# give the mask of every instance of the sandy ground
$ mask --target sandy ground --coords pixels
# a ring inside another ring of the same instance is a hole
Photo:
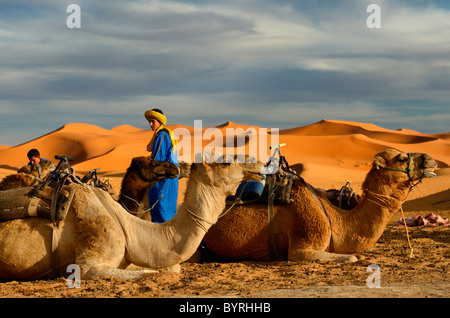
[[[108,278],[101,278],[91,281],[81,281],[81,288],[68,288],[66,279],[62,278],[53,280],[26,282],[15,281],[0,283],[0,297],[127,297],[139,298],[172,297],[261,297],[265,298],[286,297],[390,297],[410,298],[415,297],[450,297],[450,276],[448,270],[450,231],[449,227],[433,228],[429,227],[410,229],[415,257],[411,259],[403,228],[390,225],[375,246],[365,253],[367,259],[356,263],[344,264],[309,262],[270,262],[266,263],[250,262],[235,262],[231,263],[209,262],[200,264],[186,263],[182,264],[182,272],[178,274],[165,273],[131,281]],[[369,264],[378,264],[380,268],[380,288],[368,288],[367,281],[370,275],[367,270]]]
[[[12,281],[0,283],[0,297],[58,298],[63,297],[112,298],[116,297],[127,298],[213,297],[242,298],[339,298],[343,297],[362,298],[414,298],[450,298],[450,275],[448,266],[450,257],[450,226],[425,226],[408,228],[414,256],[410,258],[410,252],[404,227],[394,225],[401,215],[398,211],[392,218],[382,236],[375,245],[364,253],[365,259],[356,263],[346,264],[315,262],[224,262],[204,251],[205,263],[183,263],[181,274],[167,273],[153,275],[137,280],[120,280],[107,277],[89,281],[81,281],[81,288],[68,288],[66,278],[25,282]],[[404,205],[405,217],[432,212],[450,218],[450,190],[445,190],[440,192],[408,201]],[[442,187],[446,184],[450,184],[450,176],[444,175],[431,180],[425,180],[428,186]],[[370,287],[376,285],[375,277],[368,277],[374,272],[368,265],[375,264],[380,266],[380,288],[368,288],[368,279]]]
[[[337,298],[450,298],[450,275],[448,267],[450,258],[450,226],[425,226],[409,228],[414,257],[410,258],[410,252],[404,227],[394,225],[401,216],[398,211],[391,219],[381,238],[363,254],[366,258],[355,263],[345,264],[317,262],[255,262],[251,261],[223,262],[204,250],[205,261],[201,263],[183,263],[181,273],[162,273],[135,280],[121,280],[108,277],[82,282],[80,288],[68,288],[66,278],[25,282],[14,281],[0,282],[0,297],[13,298],[174,298],[200,298],[204,297],[223,298]],[[314,186],[324,188],[338,188],[344,184],[346,179],[351,179],[353,188],[359,192],[362,181],[370,166],[370,161],[361,155],[354,161],[342,156],[322,156],[320,161],[315,153],[305,151],[300,157],[293,149],[286,158],[292,163],[301,162],[305,164],[304,178]],[[415,188],[404,205],[405,216],[424,215],[431,212],[450,219],[450,172],[448,156],[448,135],[444,135],[437,147],[435,139],[430,147],[439,151],[426,151],[444,163],[444,168],[438,171],[438,177],[425,180]],[[114,188],[118,191],[124,168],[115,166],[104,170],[102,177],[111,177]],[[10,156],[0,163],[0,178],[15,171],[11,162],[15,149],[11,148]],[[380,270],[379,281],[372,279],[372,271],[368,272],[372,263],[378,265]],[[184,192],[185,182],[180,181],[180,193]],[[368,288],[377,282],[381,288]],[[9,147],[0,149],[5,154]],[[92,168],[99,162],[90,162]],[[289,159],[296,156],[296,162]],[[111,151],[103,150],[111,156]],[[367,157],[374,155],[370,151]]]

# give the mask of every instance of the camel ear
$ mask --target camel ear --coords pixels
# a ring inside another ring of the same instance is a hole
[[[134,168],[135,167],[139,168],[138,161],[137,163],[137,158],[133,158],[131,163],[130,166]]]
[[[377,167],[377,169],[380,167],[386,167],[386,162],[384,158],[378,155],[376,156],[375,156],[373,164]]]

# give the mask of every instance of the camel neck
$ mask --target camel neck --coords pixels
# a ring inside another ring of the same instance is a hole
[[[211,185],[207,185],[197,182],[194,180],[189,180],[184,200],[182,205],[177,213],[183,213],[189,216],[192,222],[206,234],[208,230],[213,224],[217,222],[218,218],[225,208],[226,195],[219,189]]]
[[[369,190],[365,190],[362,198],[382,208],[384,208],[389,211],[394,211],[399,209],[402,203],[400,200],[394,197],[388,195],[382,194]]]
[[[179,207],[175,216],[169,221],[161,224],[157,224],[141,220],[130,215],[133,223],[133,228],[127,231],[127,244],[129,257],[129,261],[139,266],[150,267],[154,268],[171,266],[185,261],[191,257],[196,251],[209,227],[216,222],[218,217],[225,207],[225,195],[213,186],[191,181],[188,184],[183,204]]]
[[[402,200],[404,197],[401,192],[394,188],[388,189],[384,189],[373,187],[368,189],[366,188],[357,207],[350,211],[341,212],[332,215],[333,220],[333,243],[335,252],[342,253],[356,253],[364,251],[375,243],[383,233],[386,226],[391,218],[392,214],[401,208]]]
[[[361,200],[356,209],[356,214],[377,229],[381,229],[381,234],[387,224],[393,213],[399,210],[407,196],[407,192],[392,187],[387,189],[364,189]]]

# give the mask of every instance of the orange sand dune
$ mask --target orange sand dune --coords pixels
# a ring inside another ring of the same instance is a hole
[[[140,143],[146,143],[152,135],[152,132],[134,129],[122,129],[125,127],[119,127],[115,129],[109,130],[93,125],[81,124],[68,124],[50,133],[23,144],[5,149],[0,149],[0,163],[17,167],[27,164],[26,154],[30,148],[38,148],[42,157],[53,160],[55,155],[65,155],[74,158],[73,164],[75,165],[90,159],[106,155],[118,146],[123,144]],[[105,163],[113,158],[104,157]]]
[[[305,174],[319,186],[337,186],[349,178],[360,181],[368,170],[375,154],[388,148],[393,148],[407,152],[426,152],[437,160],[440,168],[450,167],[450,133],[446,132],[439,134],[425,134],[409,130],[389,130],[372,124],[343,121],[323,120],[313,124],[279,131],[279,143],[287,143],[280,150],[291,165],[301,163],[305,165]],[[26,152],[33,147],[39,149],[43,158],[53,159],[55,155],[66,155],[74,158],[73,166],[78,174],[84,173],[95,168],[100,168],[101,175],[122,175],[133,157],[147,155],[146,147],[153,134],[151,130],[140,129],[129,125],[122,125],[109,130],[94,125],[71,123],[47,134],[20,145],[12,147],[0,145],[0,178],[27,164]],[[213,136],[201,142],[201,151],[207,146],[211,149],[232,151],[236,144],[236,139],[246,136],[245,145],[241,147],[240,151],[250,152],[249,135],[263,133],[258,137],[269,139],[261,147],[269,147],[272,143],[270,139],[270,129],[248,126],[230,122],[214,127],[202,127],[201,132],[214,132],[214,128],[223,135],[219,137]],[[173,131],[194,135],[194,127],[179,125],[168,125]],[[180,149],[180,155],[185,155],[192,160],[194,151],[199,150],[191,139],[190,148]],[[236,134],[233,142],[225,138],[226,131]],[[268,149],[261,149],[258,142],[258,152],[270,154]]]
[[[402,129],[397,131],[385,129],[372,124],[364,124],[351,122],[322,120],[320,122],[310,125],[281,131],[282,134],[287,134],[291,135],[294,134],[312,136],[329,136],[338,135],[361,134],[377,140],[393,143],[421,143],[435,140],[439,138],[432,135],[425,135],[415,131]]]
[[[327,262],[273,262],[255,266],[253,262],[184,263],[180,274],[158,275],[131,281],[107,278],[82,282],[81,288],[67,288],[65,281],[59,278],[25,283],[15,281],[0,283],[0,297],[192,297],[231,297],[316,297],[427,297],[448,297],[448,249],[449,227],[422,227],[409,229],[414,258],[407,257],[409,253],[407,237],[403,228],[394,225],[401,216],[401,212],[395,212],[380,240],[363,254],[367,258],[353,265],[338,265]],[[388,148],[395,148],[402,151],[427,153],[438,161],[437,177],[424,179],[409,195],[403,207],[406,217],[434,213],[450,219],[450,133],[426,134],[409,130],[390,130],[366,123],[325,120],[306,126],[280,130],[279,141],[269,140],[276,135],[267,130],[228,122],[216,127],[202,127],[201,133],[219,133],[200,142],[200,151],[206,147],[249,153],[253,146],[255,130],[258,135],[258,153],[270,153],[268,147],[277,143],[287,143],[280,150],[294,169],[299,162],[305,166],[301,176],[312,186],[327,189],[339,189],[349,180],[356,193],[361,193],[361,185],[371,166],[375,154]],[[133,157],[147,155],[146,147],[153,134],[150,130],[141,129],[128,125],[122,125],[109,130],[94,125],[78,124],[68,124],[56,130],[18,146],[0,146],[0,179],[27,163],[26,153],[32,148],[38,148],[44,158],[53,159],[55,155],[66,155],[74,158],[73,167],[79,176],[94,168],[101,168],[98,175],[109,178],[115,192],[119,193],[123,176]],[[369,264],[382,264],[382,288],[368,289],[365,285],[368,275],[365,267]],[[187,148],[179,150],[189,158],[196,149],[194,141],[179,140]],[[179,132],[193,134],[194,127],[170,124],[169,128]],[[178,204],[183,203],[187,179],[180,179]],[[237,135],[228,140],[224,137],[228,128]],[[184,284],[184,280],[194,278],[198,278],[195,284]],[[225,283],[216,284],[225,277],[233,277]]]

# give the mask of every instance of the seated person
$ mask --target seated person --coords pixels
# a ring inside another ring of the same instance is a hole
[[[39,177],[41,177],[41,168],[40,164],[43,162],[46,162],[49,169],[54,170],[55,166],[53,162],[47,159],[43,158],[40,157],[40,152],[36,149],[32,149],[28,151],[27,156],[29,160],[29,161],[28,165],[35,166],[38,168],[39,173]],[[52,180],[53,178],[55,176],[52,176]]]
[[[36,165],[40,163],[41,161],[45,162],[50,160],[43,158],[40,157],[40,152],[36,149],[32,149],[28,151],[27,156],[29,160],[28,166],[29,165]]]

